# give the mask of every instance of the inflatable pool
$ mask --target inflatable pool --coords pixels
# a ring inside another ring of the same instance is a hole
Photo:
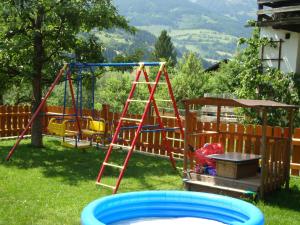
[[[146,191],[144,192],[134,192],[109,196],[94,201],[85,207],[81,215],[81,221],[82,225],[94,225],[141,224],[154,224],[173,224],[180,225],[180,221],[184,224],[217,224],[248,225],[264,225],[264,217],[260,210],[251,204],[241,200],[224,196],[212,194],[195,192],[177,191]]]

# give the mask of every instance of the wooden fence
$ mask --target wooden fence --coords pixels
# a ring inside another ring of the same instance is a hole
[[[221,134],[217,135],[213,134],[202,135],[194,138],[195,147],[199,147],[208,142],[221,142],[227,152],[232,151],[250,153],[259,153],[262,130],[261,126],[249,125],[245,126],[240,124],[230,123],[223,123],[220,127]],[[19,135],[29,121],[31,113],[29,106],[0,106],[0,137],[7,137]],[[158,132],[141,133],[136,150],[154,154],[167,155],[166,149],[161,146],[161,134]],[[277,157],[278,161],[285,161],[281,157],[279,153],[280,146],[285,144],[287,129],[279,127],[267,127],[268,144],[268,153],[269,157]],[[300,176],[300,128],[294,129],[293,147],[291,169],[291,174]],[[103,118],[107,121],[106,126],[108,133],[113,131],[121,114],[110,112],[108,106],[104,106],[102,111],[95,111],[95,118],[99,117]],[[181,139],[179,131],[171,131],[166,133],[170,139],[175,153],[183,153],[183,143]],[[46,106],[42,115],[43,115],[43,122],[45,130],[49,119],[57,115],[51,113],[62,113],[62,107],[54,106]],[[194,121],[198,130],[214,131],[216,127],[216,123]],[[122,134],[123,143],[130,144],[136,130],[132,129],[130,130],[124,130]],[[176,127],[176,121],[172,119],[163,118],[163,122],[170,127]],[[270,170],[274,168],[281,175],[281,163],[270,165]],[[150,115],[147,118],[147,124],[154,124],[156,118]],[[83,115],[87,116],[93,113],[89,110],[83,110]],[[75,123],[70,123],[69,129],[76,129]],[[131,118],[140,118],[140,115],[130,115]],[[66,113],[70,114],[74,113],[71,109],[67,109]],[[82,119],[82,126],[86,126],[86,120]],[[65,119],[72,119],[72,117],[65,117]],[[275,176],[268,179],[277,179]],[[135,124],[125,124],[131,126]]]
[[[31,115],[31,108],[28,106],[0,106],[0,137],[3,137],[18,136],[25,127],[29,120]]]

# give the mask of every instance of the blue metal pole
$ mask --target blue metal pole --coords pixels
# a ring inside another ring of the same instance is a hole
[[[95,117],[94,112],[95,96],[95,85],[96,81],[93,67],[90,67],[90,68],[92,75],[92,115],[93,119]]]
[[[144,64],[144,66],[160,66],[162,62],[151,62],[129,63],[82,63],[74,62],[76,63],[71,63],[68,65],[72,68],[77,67],[121,67],[136,66],[140,66],[140,64]]]
[[[64,98],[63,113],[63,119],[64,119],[66,108],[66,101],[67,97],[66,99],[67,91],[67,73],[69,72],[66,72],[65,74],[65,78],[64,93]]]
[[[79,105],[79,76],[77,73],[76,82],[76,87],[77,85],[76,92],[76,113],[75,111],[76,115],[78,113]]]
[[[81,76],[82,68],[79,68],[76,79],[77,84],[75,85],[77,85],[76,96],[76,115],[78,115],[80,111],[79,112],[80,106],[79,102],[80,100],[80,84]]]
[[[82,118],[83,114],[82,116],[82,111],[83,105],[82,107],[83,97],[82,93],[83,95],[82,91],[83,93],[82,88],[82,76],[81,72],[83,71],[80,71],[80,76],[79,74],[80,78],[80,115]]]

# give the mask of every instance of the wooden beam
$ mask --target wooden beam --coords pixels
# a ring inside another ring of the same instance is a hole
[[[292,25],[296,25],[300,24],[300,17],[298,16],[296,17],[290,17],[286,18],[274,19],[272,18],[261,21],[257,21],[257,25],[260,26],[277,26]]]
[[[282,58],[277,59],[273,58],[265,58],[261,60],[265,61],[269,61],[267,60],[272,61],[280,61],[278,60],[282,61],[284,59]]]
[[[278,40],[281,41],[279,43],[279,47],[278,62],[278,67],[277,67],[279,71],[281,68],[281,63],[282,49],[282,41],[283,43],[282,39]]]
[[[263,198],[265,190],[265,180],[267,175],[266,173],[268,168],[266,168],[266,156],[267,138],[267,113],[266,109],[263,109],[262,112],[262,118],[263,120],[262,129],[261,148],[260,147],[261,163],[261,182],[260,193],[260,197]]]
[[[188,131],[189,133],[188,128],[189,128],[188,124],[189,118],[188,119],[189,111],[189,105],[187,104],[185,104],[185,121],[184,126],[185,124],[184,135],[184,156],[183,171],[184,175],[183,173],[184,178],[187,178],[188,174],[187,167],[188,161],[187,157],[188,157],[187,153],[188,149]]]
[[[300,164],[298,163],[292,163],[290,164],[291,168],[292,169],[299,170],[300,172]]]
[[[221,106],[218,106],[217,109],[217,119],[216,124],[217,128],[216,126],[216,131],[219,132],[220,130],[220,124],[221,110]]]
[[[183,103],[189,105],[203,105],[224,106],[240,107],[249,108],[263,108],[267,107],[272,108],[291,108],[298,109],[299,107],[300,106],[291,105],[283,104],[285,103],[276,102],[268,100],[260,100],[240,99],[228,99],[222,98],[206,97],[202,97],[204,98],[199,98],[189,99],[183,100]]]
[[[285,188],[288,189],[289,189],[290,171],[291,155],[292,149],[292,145],[293,139],[292,141],[293,128],[293,124],[294,110],[289,110],[288,112],[289,130],[288,139],[287,148],[287,152],[286,161],[287,161],[285,166],[286,166],[285,170],[286,174]]]
[[[296,6],[293,6],[281,7],[269,9],[265,9],[259,10],[257,11],[257,15],[270,14],[278,13],[293,12],[300,11],[300,5]]]
[[[281,3],[290,2],[296,2],[292,0],[259,0],[257,1],[259,5],[260,4],[273,3],[283,2]]]
[[[190,99],[184,100],[184,103],[190,105],[194,105],[192,104],[199,105],[207,105],[224,106],[229,106],[242,107],[241,105],[233,101],[231,100],[233,99],[226,99],[208,98],[196,98],[194,99]]]

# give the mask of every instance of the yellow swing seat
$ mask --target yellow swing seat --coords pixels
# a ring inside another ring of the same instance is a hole
[[[47,127],[48,133],[54,135],[59,136],[63,138],[62,145],[65,145],[65,137],[73,137],[75,141],[75,146],[71,146],[73,147],[77,147],[77,139],[78,133],[77,131],[67,130],[67,123],[70,121],[66,120],[63,120],[60,124],[57,119],[58,118],[51,118],[49,122]],[[70,147],[69,145],[68,147]]]
[[[105,133],[105,120],[103,119],[95,120],[94,121],[92,117],[88,117],[87,128],[81,130],[82,134],[88,136],[92,145],[93,136],[99,136],[103,137]]]

